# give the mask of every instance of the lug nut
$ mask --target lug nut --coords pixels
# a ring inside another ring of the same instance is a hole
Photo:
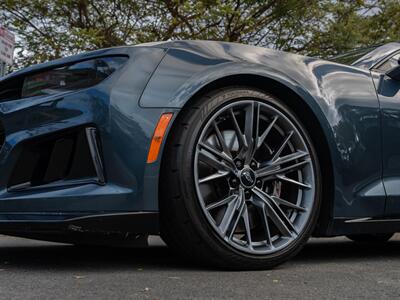
[[[235,162],[236,167],[239,169],[243,168],[243,164],[242,161],[238,160]]]
[[[256,182],[256,186],[259,187],[261,187],[262,186],[262,182],[259,178]]]
[[[257,168],[257,164],[253,161],[254,162],[251,162],[250,166],[252,169],[256,169]]]
[[[237,178],[232,178],[230,181],[231,186],[233,187],[237,187],[239,183]]]
[[[250,198],[251,196],[251,191],[249,190],[245,190],[245,196],[246,198]]]

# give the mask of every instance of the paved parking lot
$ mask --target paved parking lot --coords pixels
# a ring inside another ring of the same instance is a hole
[[[132,298],[187,298],[208,299],[231,298],[248,299],[257,298],[261,299],[274,298],[294,299],[325,298],[367,298],[376,299],[400,297],[400,234],[388,244],[377,246],[357,245],[343,238],[325,239],[313,239],[296,258],[272,271],[244,272],[227,272],[200,269],[183,261],[174,255],[157,239],[152,240],[153,245],[150,249],[79,248],[71,246],[0,236],[0,299],[75,299],[79,297],[103,299]]]

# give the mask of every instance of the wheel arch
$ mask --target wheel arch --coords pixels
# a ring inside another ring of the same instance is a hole
[[[193,101],[202,96],[217,89],[226,88],[234,86],[244,86],[254,88],[270,94],[280,99],[298,115],[300,111],[303,117],[301,121],[310,135],[313,141],[318,141],[318,147],[315,147],[318,157],[320,163],[323,183],[322,186],[322,204],[316,228],[314,232],[315,236],[325,236],[333,219],[334,189],[335,184],[331,153],[328,144],[328,139],[315,113],[300,95],[288,86],[272,78],[257,74],[239,74],[237,75],[229,75],[207,83],[190,96],[183,106],[180,113],[186,111]]]

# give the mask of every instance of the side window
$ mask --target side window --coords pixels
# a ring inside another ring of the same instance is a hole
[[[11,79],[0,84],[0,101],[8,100],[12,100],[29,97],[44,95],[48,95],[77,90],[89,87],[97,84],[112,74],[116,70],[122,66],[129,58],[125,56],[114,56],[110,57],[104,57],[83,61],[73,64],[66,65],[55,69],[48,70],[17,78]]]
[[[385,73],[390,70],[399,65],[400,53],[397,53],[385,62],[376,68],[376,70],[378,70],[384,73]]]

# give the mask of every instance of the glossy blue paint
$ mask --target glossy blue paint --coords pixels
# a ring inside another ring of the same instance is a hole
[[[384,145],[398,129],[396,100],[392,95],[395,88],[383,89],[385,93],[377,93],[381,86],[394,84],[369,71],[372,66],[400,47],[397,43],[380,48],[357,62],[357,66],[347,66],[327,61],[262,48],[230,43],[195,41],[177,41],[101,50],[59,60],[21,70],[4,78],[2,82],[39,71],[95,57],[113,55],[128,55],[130,59],[124,66],[98,85],[83,90],[50,96],[0,102],[0,119],[6,129],[6,140],[0,154],[0,220],[7,219],[7,215],[25,215],[25,219],[31,216],[53,216],[89,215],[115,212],[158,211],[158,186],[161,157],[153,164],[145,164],[151,138],[160,115],[164,112],[174,112],[174,118],[194,95],[217,80],[231,76],[249,75],[276,81],[299,96],[318,121],[328,145],[333,178],[324,179],[334,186],[332,217],[336,218],[385,217],[385,195],[383,177],[396,153],[390,154],[387,149],[382,152],[382,139],[384,149],[397,148],[396,144]],[[9,175],[19,154],[22,141],[65,129],[89,124],[98,128],[106,178],[106,185],[89,184],[20,192],[9,192],[6,187]],[[381,121],[394,128],[382,134]],[[381,108],[386,109],[381,116]]]
[[[150,141],[157,121],[164,109],[142,109],[138,104],[142,91],[155,68],[165,54],[165,49],[145,47],[129,47],[98,51],[89,54],[66,59],[68,63],[98,56],[126,54],[130,56],[128,63],[108,78],[96,86],[78,91],[48,96],[41,96],[0,103],[0,116],[6,132],[6,142],[0,153],[0,213],[10,212],[27,213],[35,212],[69,214],[73,212],[100,213],[98,212],[157,210],[157,201],[146,201],[152,189],[144,189],[145,186],[157,187],[158,177],[148,173],[145,162]],[[68,186],[46,190],[37,189],[23,192],[9,192],[6,187],[12,169],[20,151],[20,142],[61,130],[91,124],[99,129],[107,181],[105,186],[90,184],[82,186]],[[62,60],[18,72],[3,79],[9,80],[18,76],[45,68],[57,66],[65,62]]]
[[[389,77],[381,70],[372,66],[371,76],[373,76],[380,102],[382,121],[382,141],[383,163],[383,179],[384,185],[387,195],[387,199],[385,213],[387,217],[400,217],[400,155],[399,151],[400,147],[400,82]],[[400,43],[397,48],[385,57],[388,58],[400,52]]]
[[[218,79],[231,75],[248,74],[269,78],[281,83],[299,95],[313,112],[321,124],[330,148],[330,154],[334,168],[334,177],[330,183],[335,184],[334,217],[383,216],[385,204],[385,195],[383,190],[378,194],[365,192],[371,187],[381,182],[380,120],[379,105],[373,82],[368,70],[273,50],[236,44],[212,42],[175,42],[170,49],[152,77],[141,99],[141,107],[166,107],[181,108],[197,91]]]

